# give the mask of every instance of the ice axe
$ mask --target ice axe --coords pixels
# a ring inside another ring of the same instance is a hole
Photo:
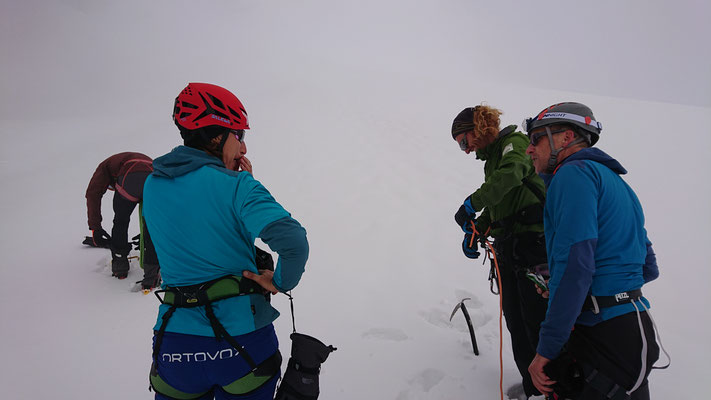
[[[451,314],[450,318],[450,322],[458,310],[461,309],[467,323],[473,348],[474,355],[479,355],[479,351],[475,335],[473,324],[467,309],[464,303],[467,300],[472,300],[469,298],[464,298],[456,305]]]

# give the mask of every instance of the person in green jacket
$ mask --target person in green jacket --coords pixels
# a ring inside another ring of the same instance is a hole
[[[480,256],[477,243],[492,238],[499,269],[501,284],[498,291],[502,297],[503,311],[511,338],[514,358],[523,379],[522,385],[526,396],[541,395],[533,384],[527,369],[536,354],[540,324],[545,317],[548,302],[537,293],[535,280],[542,285],[547,271],[545,243],[543,232],[543,205],[545,200],[544,183],[536,173],[530,159],[525,153],[529,140],[512,125],[500,129],[500,110],[484,105],[466,108],[457,115],[452,124],[452,137],[466,154],[475,153],[477,158],[484,161],[485,180],[472,194],[467,197],[455,215],[455,220],[464,231],[463,252],[467,257],[475,259]]]

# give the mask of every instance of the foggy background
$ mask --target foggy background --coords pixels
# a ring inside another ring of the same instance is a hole
[[[644,287],[664,341],[674,360],[669,370],[652,372],[651,385],[654,399],[707,397],[711,327],[707,320],[711,266],[705,251],[711,241],[710,179],[711,61],[708,44],[711,4],[700,1],[600,1],[589,4],[559,1],[525,2],[423,1],[72,1],[0,0],[0,265],[0,355],[0,394],[4,398],[152,398],[147,388],[151,336],[158,300],[129,291],[142,272],[134,265],[126,282],[110,278],[109,251],[85,248],[80,243],[87,231],[84,192],[96,165],[114,152],[137,151],[156,158],[182,142],[171,120],[174,97],[190,82],[210,82],[234,91],[246,107],[252,125],[245,138],[256,178],[307,228],[311,251],[306,273],[294,293],[298,329],[340,349],[323,365],[322,399],[498,399],[498,297],[489,294],[488,267],[461,255],[461,232],[451,218],[463,199],[483,182],[483,163],[461,152],[450,136],[451,119],[463,108],[484,102],[503,110],[502,125],[514,124],[559,101],[578,101],[590,106],[604,128],[598,145],[630,171],[624,178],[639,195],[660,267],[661,278]],[[482,356],[472,356],[466,326],[460,315],[449,321],[450,310],[464,297],[469,298]],[[284,355],[289,353],[290,316],[284,295],[273,299],[282,316],[275,323]],[[504,334],[504,389],[519,381]],[[111,194],[103,200],[104,229],[111,229]],[[131,235],[138,233],[133,214]]]

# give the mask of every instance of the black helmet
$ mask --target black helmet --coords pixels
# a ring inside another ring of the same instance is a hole
[[[528,134],[533,129],[549,125],[560,124],[568,124],[576,126],[589,133],[591,146],[597,142],[603,125],[595,120],[591,109],[583,104],[575,102],[565,102],[553,105],[543,110],[535,117],[524,120],[522,127]]]

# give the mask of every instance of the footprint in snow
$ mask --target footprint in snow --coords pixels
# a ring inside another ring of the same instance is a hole
[[[416,398],[421,398],[422,394],[428,392],[437,385],[445,378],[445,374],[442,370],[430,368],[423,370],[410,379],[408,381],[410,387],[401,391],[396,398],[396,400],[406,400],[411,399],[411,394],[415,393]]]
[[[449,313],[441,309],[431,309],[426,311],[424,310],[419,312],[419,314],[424,320],[433,325],[442,328],[451,328],[452,324],[449,320]]]
[[[422,371],[417,375],[409,381],[412,385],[421,386],[424,392],[428,392],[435,386],[440,383],[445,376],[444,372],[438,369],[429,368]]]

